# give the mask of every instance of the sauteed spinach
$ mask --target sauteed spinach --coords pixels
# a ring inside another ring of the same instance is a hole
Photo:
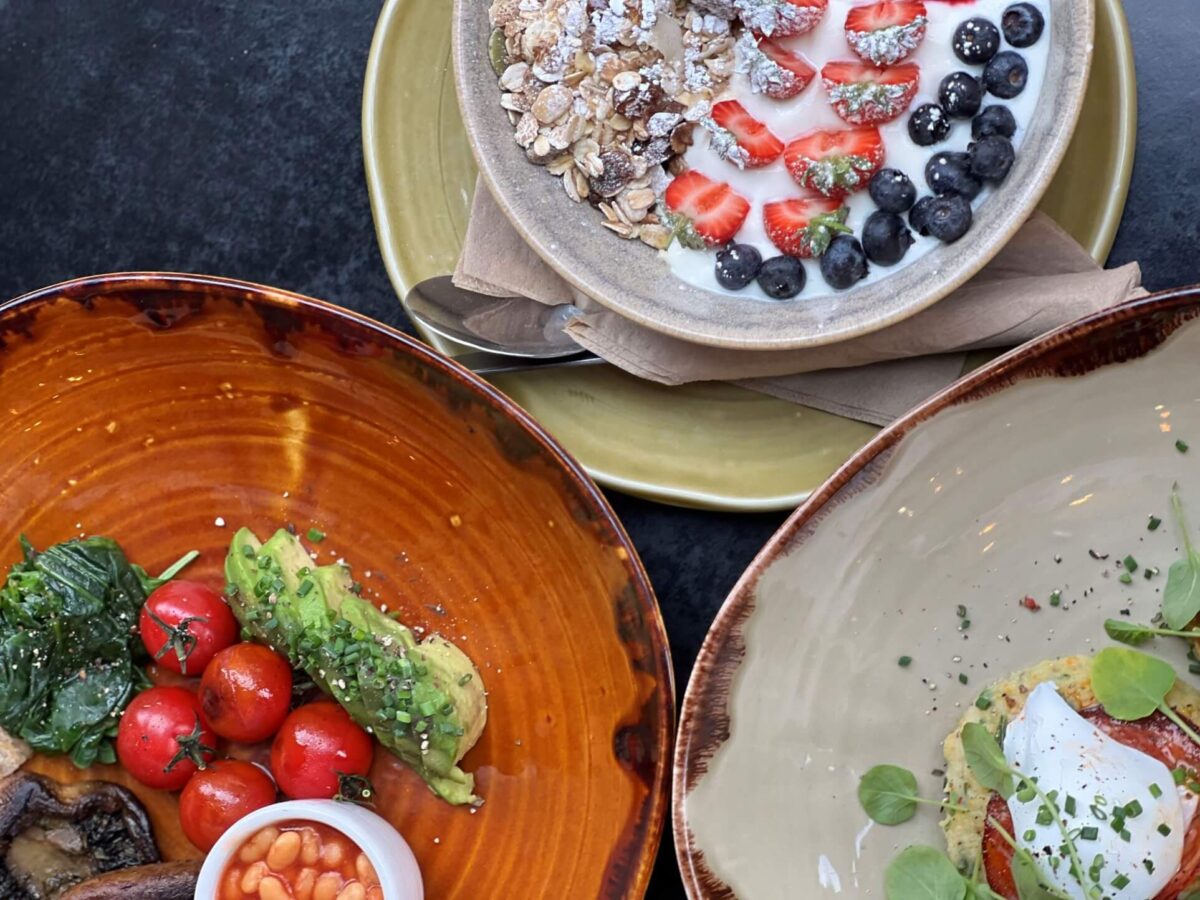
[[[116,761],[113,743],[120,715],[135,692],[149,685],[142,668],[144,652],[136,630],[139,611],[150,591],[172,577],[196,555],[193,551],[156,579],[128,560],[117,542],[103,536],[72,540],[38,551],[22,536],[23,560],[12,566],[0,591],[0,727],[26,740],[36,751],[68,753],[77,766]]]

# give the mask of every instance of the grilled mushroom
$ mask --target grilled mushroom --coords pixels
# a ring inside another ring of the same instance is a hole
[[[20,772],[0,781],[0,896],[8,900],[55,900],[72,886],[100,874],[158,862],[160,858],[147,815],[134,795],[120,786],[104,782],[86,782],[64,785],[32,773]]]

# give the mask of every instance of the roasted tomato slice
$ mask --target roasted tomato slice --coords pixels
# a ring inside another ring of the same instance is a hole
[[[1159,712],[1140,720],[1129,722],[1113,719],[1098,706],[1079,711],[1080,715],[1113,739],[1159,760],[1172,770],[1180,766],[1200,772],[1200,748],[1180,728]],[[992,794],[987,809],[988,823],[985,827],[982,850],[984,870],[989,886],[1008,900],[1019,900],[1011,872],[1012,849],[989,820],[994,819],[1011,835],[1013,827],[1012,819],[1006,802],[998,794]],[[1200,816],[1195,816],[1189,826],[1185,839],[1180,869],[1154,900],[1177,900],[1185,889],[1192,887],[1200,878]]]

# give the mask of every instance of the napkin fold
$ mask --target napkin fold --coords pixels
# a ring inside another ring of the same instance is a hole
[[[463,250],[453,280],[461,287],[499,298],[497,308],[469,323],[483,334],[501,334],[537,309],[519,297],[549,305],[573,304],[578,309],[565,328],[577,343],[636,376],[669,385],[716,380],[729,381],[788,400],[874,424],[885,424],[961,376],[968,351],[1014,346],[1079,317],[1145,294],[1136,262],[1106,271],[1050,217],[1036,212],[996,257],[971,280],[932,307],[888,328],[833,344],[795,350],[763,351],[728,349],[694,344],[656,332],[628,320],[575,290],[534,253],[512,226],[481,181],[477,185]]]

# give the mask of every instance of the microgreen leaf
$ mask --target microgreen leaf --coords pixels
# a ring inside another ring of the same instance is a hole
[[[1027,852],[1017,852],[1012,857],[1011,870],[1014,882],[1017,889],[1019,900],[1060,900],[1064,895],[1046,886],[1042,875],[1035,862]]]
[[[967,763],[977,780],[985,787],[998,793],[1006,800],[1011,796],[1014,790],[1013,779],[1010,768],[996,739],[982,724],[972,722],[965,725],[962,731],[962,742]]]
[[[877,765],[864,774],[859,783],[858,796],[860,803],[872,820],[884,825],[895,825],[910,820],[915,814],[919,800],[916,777],[909,770],[893,765]]]
[[[1130,622],[1118,619],[1107,619],[1104,624],[1105,630],[1109,637],[1119,642],[1135,646],[1143,643],[1155,636],[1175,636],[1195,639],[1200,638],[1200,630],[1181,630],[1158,628],[1154,626]]]
[[[888,900],[964,900],[968,886],[962,876],[944,854],[932,847],[923,845],[913,845],[906,848],[892,860],[885,873],[885,890]]]
[[[1129,721],[1145,718],[1164,705],[1164,698],[1175,682],[1176,674],[1173,668],[1164,661],[1137,651],[1120,647],[1107,647],[1094,658],[1092,669],[1092,688],[1098,700],[1108,714],[1116,718]]]
[[[1200,613],[1200,555],[1191,543],[1190,534],[1177,487],[1172,490],[1172,507],[1184,542],[1185,556],[1171,565],[1168,571],[1168,579],[1163,591],[1163,618],[1172,629],[1182,629]]]

